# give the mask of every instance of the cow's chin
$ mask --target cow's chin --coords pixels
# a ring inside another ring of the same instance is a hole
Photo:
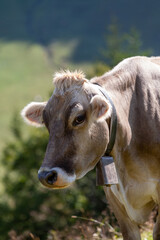
[[[59,186],[50,185],[46,186],[47,188],[54,189],[62,189],[67,188],[72,185],[70,184],[67,185]]]

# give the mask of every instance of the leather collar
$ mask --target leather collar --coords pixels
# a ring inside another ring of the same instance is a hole
[[[96,84],[97,86],[100,91],[110,103],[112,107],[112,112],[110,126],[110,137],[108,145],[105,153],[104,156],[109,156],[114,146],[116,137],[117,127],[117,116],[116,109],[113,103],[113,102],[107,93],[105,89],[100,86],[99,84],[95,83],[94,82],[95,86]]]

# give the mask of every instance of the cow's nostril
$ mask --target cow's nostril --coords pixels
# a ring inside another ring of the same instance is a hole
[[[52,171],[48,173],[47,174],[45,179],[46,181],[49,185],[53,185],[53,183],[57,181],[57,172],[53,171]]]
[[[38,177],[41,183],[46,186],[49,185],[53,185],[57,180],[57,172],[55,171],[43,171],[38,173]]]

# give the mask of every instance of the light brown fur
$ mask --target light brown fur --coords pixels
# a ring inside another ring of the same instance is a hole
[[[119,180],[119,185],[104,189],[107,197],[119,222],[124,240],[140,240],[139,225],[144,223],[152,209],[157,203],[160,208],[160,194],[159,190],[160,178],[160,65],[160,58],[134,57],[125,60],[118,64],[114,69],[100,77],[93,78],[90,82],[82,75],[80,78],[73,74],[69,74],[70,77],[60,75],[55,79],[56,89],[49,101],[44,109],[47,116],[45,122],[50,134],[50,138],[45,157],[42,165],[41,172],[45,169],[63,169],[64,173],[64,178],[60,170],[57,170],[59,175],[59,179],[65,179],[66,186],[72,179],[68,177],[74,175],[76,179],[83,176],[94,167],[106,150],[109,140],[109,126],[110,114],[106,114],[112,110],[107,101],[97,88],[93,83],[98,83],[105,89],[115,105],[118,120],[116,140],[113,150],[111,154],[114,157]],[[158,215],[154,231],[154,240],[160,239],[160,216]],[[74,126],[77,116],[85,114],[85,120],[80,124]],[[30,115],[30,121],[36,121],[31,118],[32,108],[26,108],[24,116]],[[56,181],[51,187],[58,188]]]

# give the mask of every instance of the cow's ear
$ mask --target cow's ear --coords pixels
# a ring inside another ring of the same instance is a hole
[[[108,100],[103,97],[104,96],[97,95],[95,96],[91,99],[90,105],[91,103],[92,115],[94,119],[96,119],[101,120],[106,119],[110,117],[112,112],[112,107]]]
[[[25,107],[24,108],[21,112],[21,115],[27,124],[32,125],[38,127],[44,126],[43,121],[42,113],[46,105],[46,102],[32,102],[30,103]]]

